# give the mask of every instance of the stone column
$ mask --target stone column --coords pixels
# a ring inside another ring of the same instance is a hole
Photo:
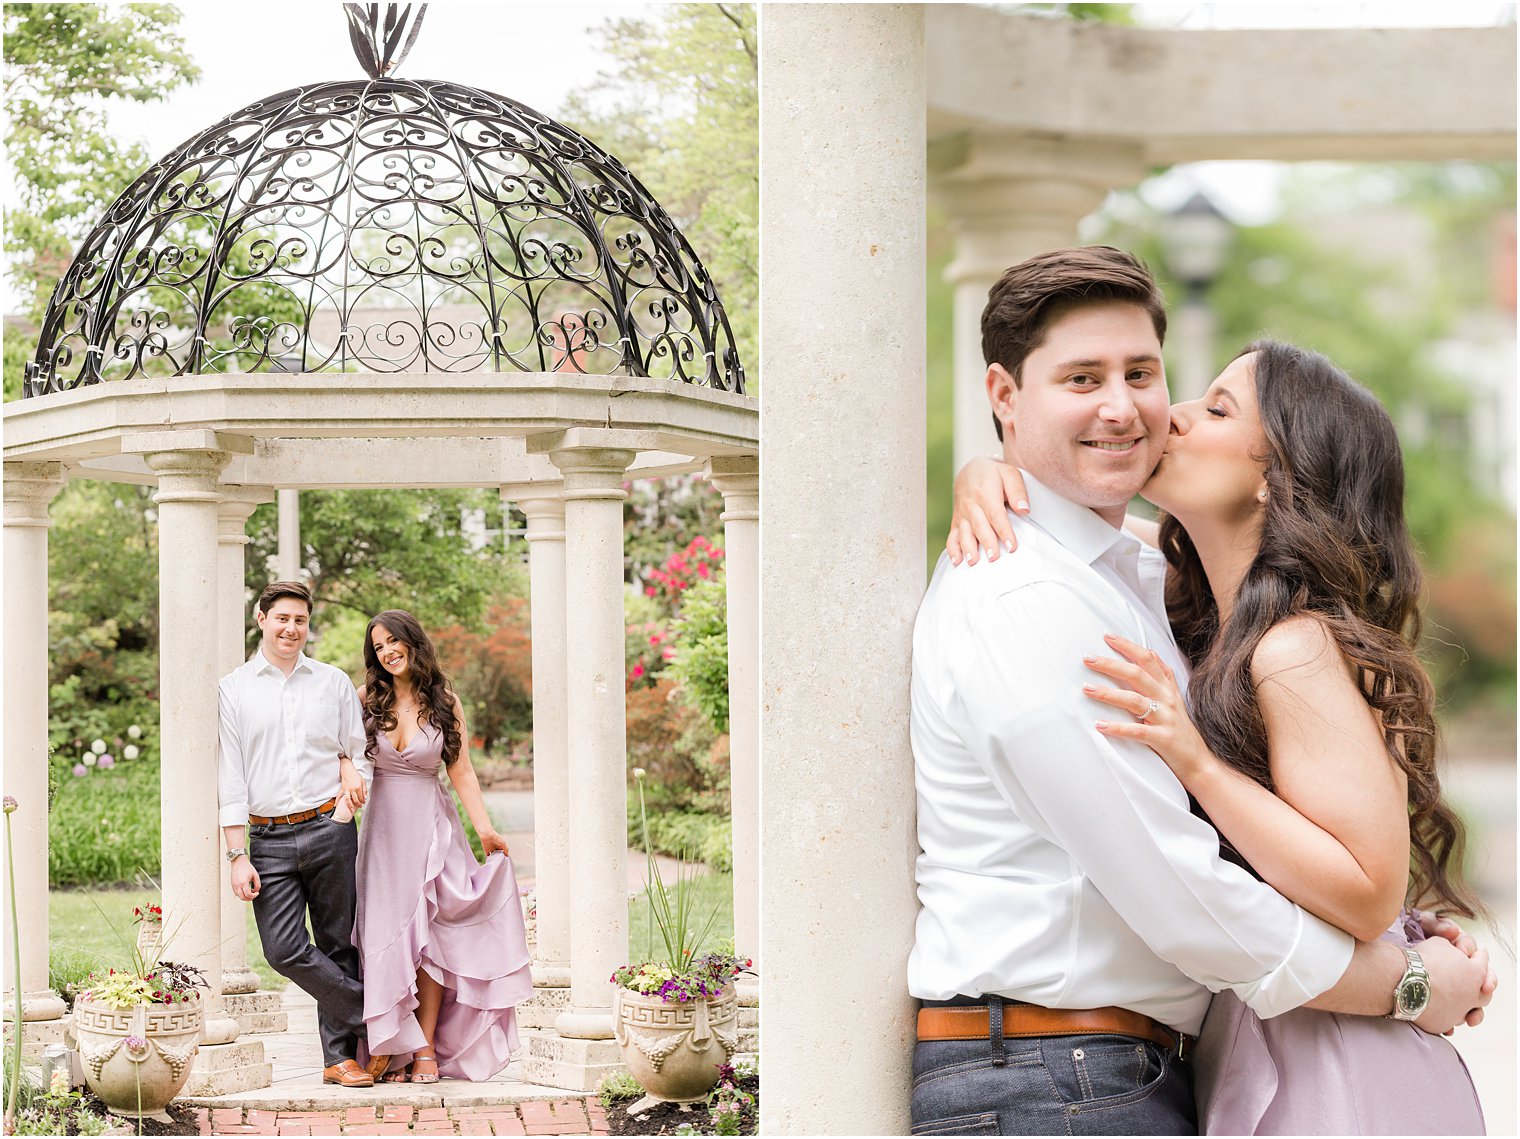
[[[914,1028],[905,975],[915,916],[913,767],[908,738],[910,628],[924,586],[925,388],[925,70],[923,8],[917,5],[774,5],[764,8],[765,23],[762,246],[767,276],[761,311],[766,363],[761,606],[766,625],[761,657],[764,851],[765,1033],[785,1045],[767,1055],[761,1129],[766,1134],[906,1134]]]
[[[49,987],[48,834],[48,548],[49,504],[65,482],[61,463],[8,461],[4,465],[4,717],[5,795],[17,801],[17,809],[8,815],[17,909],[27,917],[17,926],[20,942],[19,963],[12,950],[11,905],[4,905],[4,1006],[9,1016],[19,976],[22,1005],[24,1053],[31,1059],[50,1043],[62,1041],[65,1004]]]
[[[1140,144],[1099,142],[972,131],[962,163],[936,177],[935,189],[956,237],[955,256],[945,273],[954,288],[955,469],[971,457],[999,451],[985,390],[986,364],[981,346],[980,318],[990,289],[1005,269],[1039,253],[1081,244],[1078,223],[1101,205],[1110,190],[1139,182],[1146,170]]]
[[[759,461],[757,456],[727,456],[708,460],[706,475],[724,497],[724,532],[729,684],[729,728],[735,944],[739,953],[753,958],[759,971],[761,937],[759,918],[760,863],[759,708]]]
[[[303,581],[301,570],[303,560],[300,536],[299,491],[295,489],[281,489],[276,492],[277,510],[277,539],[276,572],[280,581]]]
[[[246,523],[260,501],[268,501],[269,492],[225,487],[226,496],[217,506],[218,534],[218,586],[217,674],[220,679],[245,662],[246,631],[251,618],[245,582]],[[228,1014],[238,1022],[240,1035],[286,1031],[288,1016],[280,1010],[281,995],[271,992],[259,993],[259,977],[247,964],[247,924],[250,905],[233,895],[226,862],[219,865],[222,960],[222,989]]]
[[[559,989],[569,985],[571,954],[570,798],[571,786],[568,765],[568,714],[566,686],[567,633],[565,504],[556,485],[535,488],[534,497],[520,496],[514,500],[526,517],[529,555],[533,697],[533,743],[536,940],[533,970],[536,983]]]
[[[217,819],[216,756],[218,744],[218,623],[207,619],[220,611],[222,599],[218,583],[218,478],[230,455],[218,450],[149,451],[144,459],[158,479],[160,610],[160,698],[162,773],[162,886],[166,925],[174,930],[173,955],[201,969],[209,979],[222,977],[221,882],[225,865]],[[207,996],[204,1045],[226,1044],[236,1038],[239,1026],[226,1013],[219,984]]]
[[[626,710],[625,691],[622,509],[625,471],[635,455],[631,450],[577,447],[551,451],[550,458],[562,473],[565,509],[567,742],[569,785],[575,800],[571,814],[569,868],[575,894],[571,923],[571,1007],[555,1019],[559,1047],[559,1063],[535,1068],[530,1059],[529,1077],[587,1091],[620,1065],[613,1035],[611,972],[627,962]]]

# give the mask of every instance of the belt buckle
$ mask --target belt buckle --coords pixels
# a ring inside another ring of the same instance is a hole
[[[1179,1031],[1176,1034],[1175,1054],[1178,1060],[1182,1061],[1186,1060],[1190,1047],[1191,1041],[1187,1034]]]

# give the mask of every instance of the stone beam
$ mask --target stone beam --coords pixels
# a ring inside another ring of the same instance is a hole
[[[1335,160],[1512,160],[1516,152],[1516,35],[1514,26],[1481,28],[1242,30],[1167,30],[1029,17],[963,5],[928,5],[926,13],[931,141],[974,130],[1058,138],[1140,141],[1148,162],[1159,165],[1208,159]]]

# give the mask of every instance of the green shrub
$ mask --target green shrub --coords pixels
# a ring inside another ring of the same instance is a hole
[[[706,864],[712,870],[726,873],[732,870],[732,848],[731,821],[726,817],[694,810],[668,810],[650,814],[648,821],[650,840],[656,852]],[[632,796],[629,806],[628,827],[630,844],[642,850],[642,837],[640,833],[637,798]]]
[[[719,571],[715,576],[697,582],[685,592],[681,611],[674,624],[676,652],[666,672],[677,681],[681,698],[700,711],[721,735],[729,731],[729,711],[725,572]]]
[[[90,768],[83,778],[70,773],[77,756],[58,753],[50,763],[58,789],[49,816],[49,882],[51,886],[99,885],[135,881],[140,873],[156,876],[160,868],[160,765],[156,757],[119,762],[113,769]]]
[[[642,1086],[628,1072],[618,1072],[604,1077],[597,1086],[596,1092],[604,1110],[609,1110],[618,1102],[639,1097],[645,1092]]]

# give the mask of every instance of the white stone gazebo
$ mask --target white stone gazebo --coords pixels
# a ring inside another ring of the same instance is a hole
[[[183,920],[173,952],[224,983],[208,1000],[207,1033],[188,1092],[214,1094],[268,1085],[262,1045],[248,1030],[257,981],[245,962],[243,908],[228,892],[216,814],[217,678],[242,662],[249,611],[244,582],[245,523],[255,507],[285,489],[495,487],[528,516],[533,664],[538,985],[563,994],[553,1033],[532,1036],[527,1078],[558,1087],[590,1089],[615,1062],[609,976],[627,957],[622,505],[628,480],[701,471],[723,495],[728,588],[736,941],[758,947],[758,418],[716,289],[675,224],[622,164],[571,130],[505,98],[452,84],[388,79],[373,67],[369,80],[308,86],[260,101],[193,138],[130,185],[83,244],[52,299],[23,399],[4,407],[5,658],[4,735],[7,792],[18,797],[15,873],[20,898],[47,897],[47,623],[48,503],[69,478],[103,479],[156,486],[160,573],[163,905],[171,921]],[[19,925],[26,1041],[59,1039],[64,1005],[48,987],[48,914],[39,905]],[[15,974],[6,931],[6,983]]]
[[[953,231],[955,438],[958,457],[992,449],[978,326],[988,289],[1005,268],[1039,252],[1079,243],[1078,225],[1113,190],[1136,185],[1153,166],[1206,159],[1514,160],[1515,27],[1256,31],[1159,30],[1031,16],[1002,5],[901,4],[764,5],[762,262],[767,395],[765,496],[770,519],[763,541],[765,894],[767,1058],[761,1128],[768,1134],[906,1134],[915,1014],[905,983],[914,919],[915,800],[908,723],[911,628],[925,585],[925,473],[926,207],[932,197]]]

